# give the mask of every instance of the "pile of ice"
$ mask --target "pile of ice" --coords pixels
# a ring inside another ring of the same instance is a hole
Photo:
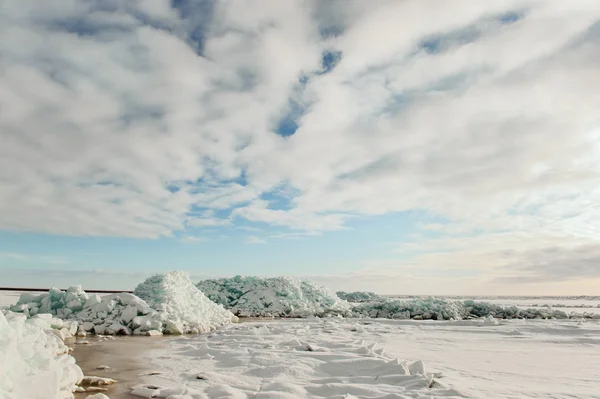
[[[351,292],[339,291],[335,293],[340,299],[345,300],[352,303],[359,303],[370,302],[380,300],[384,298],[372,292],[367,292],[359,291]]]
[[[237,321],[237,317],[220,305],[213,302],[202,293],[191,281],[186,273],[179,271],[175,271],[153,276],[137,286],[134,292],[138,297],[144,299],[153,309],[157,311],[163,324],[163,330],[170,333],[195,333],[213,330],[222,325]],[[152,317],[147,320],[152,321]]]
[[[151,277],[136,287],[135,294],[121,293],[102,296],[87,293],[79,286],[70,287],[66,292],[53,287],[48,293],[39,295],[23,294],[15,306],[10,307],[10,311],[22,313],[29,317],[44,313],[55,315],[58,319],[53,319],[55,324],[64,323],[71,333],[89,333],[113,335],[118,334],[153,335],[161,333],[172,334],[194,333],[212,330],[235,319],[235,316],[221,306],[212,302],[194,286],[187,274],[180,272],[171,272]],[[61,325],[54,328],[64,327]]]
[[[499,305],[487,302],[480,302],[471,300],[467,300],[462,303],[471,317],[483,317],[490,316],[505,319],[513,319],[517,318],[522,319],[568,319],[571,317],[565,312],[560,310],[549,308],[530,308],[524,309],[513,306],[504,307]]]
[[[455,301],[450,301],[446,299],[429,297],[428,298],[408,300],[388,299],[381,299],[376,301],[359,304],[354,306],[353,311],[355,317],[388,318],[394,319],[437,320],[459,320],[468,316],[468,312],[461,302]]]
[[[197,287],[207,295],[213,301],[221,304],[238,316],[251,317],[308,317],[313,316],[340,315],[347,316],[351,315],[349,303],[342,300],[325,288],[310,282],[287,277],[266,278],[237,276],[232,278],[205,280],[198,283]]]
[[[384,298],[370,302],[355,304],[352,310],[354,317],[386,318],[397,319],[432,320],[455,320],[490,317],[502,319],[567,319],[576,315],[569,316],[563,311],[549,308],[535,309],[522,309],[514,306],[506,307],[487,302],[478,302],[470,300],[464,301],[455,301],[442,298],[430,297],[404,300],[398,299],[388,299]]]
[[[62,399],[73,398],[73,394],[84,377],[81,370],[75,363],[75,359],[68,354],[68,348],[61,339],[51,332],[51,317],[37,316],[27,319],[26,315],[9,312],[0,312],[0,399]]]
[[[21,295],[16,305],[13,306],[9,309],[14,312],[23,313],[28,316],[33,316],[37,314],[52,314],[62,319],[66,319],[70,315],[83,309],[86,304],[89,306],[95,298],[90,299],[90,295],[83,291],[81,286],[74,286],[69,288],[66,292],[56,288],[51,288],[48,293],[39,294],[25,293]]]

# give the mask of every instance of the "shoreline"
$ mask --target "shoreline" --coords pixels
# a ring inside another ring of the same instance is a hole
[[[91,344],[70,344],[69,346],[74,348],[71,354],[75,359],[85,376],[95,376],[115,379],[118,383],[102,387],[108,390],[103,392],[112,399],[131,399],[140,398],[130,394],[132,386],[143,383],[144,377],[152,371],[152,365],[145,358],[148,352],[159,349],[164,348],[171,336],[152,337],[128,336],[120,336],[113,340],[101,340],[93,335],[85,338],[78,338],[78,340],[86,340]],[[82,399],[99,392],[83,392],[74,394],[76,399]],[[96,369],[102,364],[110,367],[109,369]]]

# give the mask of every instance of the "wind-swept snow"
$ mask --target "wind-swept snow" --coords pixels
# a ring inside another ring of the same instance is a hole
[[[244,323],[230,327],[216,334],[172,341],[170,348],[151,354],[156,366],[161,367],[161,374],[147,378],[145,383],[134,387],[133,393],[141,397],[166,398],[176,394],[181,398],[258,398],[283,398],[290,399],[319,398],[346,399],[353,398],[385,399],[398,398],[463,398],[460,393],[448,387],[421,361],[407,361],[388,354],[378,344],[376,336],[367,336],[355,328],[356,321],[337,319],[329,319],[259,323]]]
[[[227,398],[247,399],[252,398],[347,398],[453,398],[518,399],[597,399],[600,376],[600,323],[592,320],[581,322],[573,320],[506,320],[486,319],[455,321],[425,322],[410,320],[358,320],[338,318],[314,319],[292,319],[232,325],[212,334],[172,340],[168,348],[148,353],[148,359],[160,374],[146,378],[136,389],[138,393],[161,398],[169,394],[177,394],[186,399]]]
[[[225,306],[238,316],[253,317],[303,317],[341,314],[342,315],[350,315],[350,305],[325,288],[310,282],[287,277],[265,278],[235,276],[237,277],[201,281],[197,285],[210,299]]]
[[[28,320],[25,315],[11,312],[0,312],[0,399],[65,399],[72,398],[77,385],[84,378],[81,370],[75,363],[75,359],[68,354],[68,349],[61,339],[51,332],[51,319],[45,318],[32,318]]]

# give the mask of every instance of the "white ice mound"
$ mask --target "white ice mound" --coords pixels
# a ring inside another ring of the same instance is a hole
[[[81,370],[75,363],[75,359],[68,354],[68,349],[60,338],[51,332],[50,322],[48,318],[32,318],[28,320],[26,315],[7,312],[6,315],[0,312],[0,399],[65,399],[72,398],[77,385],[84,378]]]
[[[235,316],[221,305],[217,305],[204,295],[191,281],[186,272],[174,271],[151,277],[136,287],[134,294],[143,299],[155,310],[160,314],[164,333],[178,334],[211,331],[218,327],[236,320]]]
[[[287,277],[265,278],[235,276],[237,277],[201,281],[197,285],[210,299],[225,306],[238,316],[251,317],[302,317],[332,315],[350,315],[350,305],[323,287],[310,282]]]

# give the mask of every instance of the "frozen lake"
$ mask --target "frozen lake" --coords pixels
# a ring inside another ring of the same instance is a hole
[[[580,322],[574,321],[514,320],[490,326],[480,321],[440,322],[341,319],[314,320],[290,320],[234,325],[219,333],[172,340],[167,348],[147,354],[147,359],[163,375],[148,377],[147,383],[174,389],[191,389],[208,397],[263,398],[477,398],[485,399],[562,398],[598,398],[598,382],[600,378],[600,323],[593,321]],[[431,389],[425,386],[422,379],[402,375],[400,362],[423,360],[427,372],[440,372],[444,375]]]
[[[164,388],[163,392],[186,394],[192,398],[310,398],[353,399],[450,398],[515,399],[519,398],[586,399],[598,398],[598,382],[600,378],[600,320],[509,320],[419,321],[411,320],[312,318],[243,323],[225,327],[214,333],[174,338],[163,348],[142,353],[140,361],[162,374],[144,378],[141,382]],[[567,312],[598,312],[600,300],[593,298],[451,298],[456,300],[473,299],[508,306],[529,307],[560,306]],[[0,306],[14,304],[18,299],[20,292],[0,292]],[[420,359],[425,363],[425,374],[420,374]]]

